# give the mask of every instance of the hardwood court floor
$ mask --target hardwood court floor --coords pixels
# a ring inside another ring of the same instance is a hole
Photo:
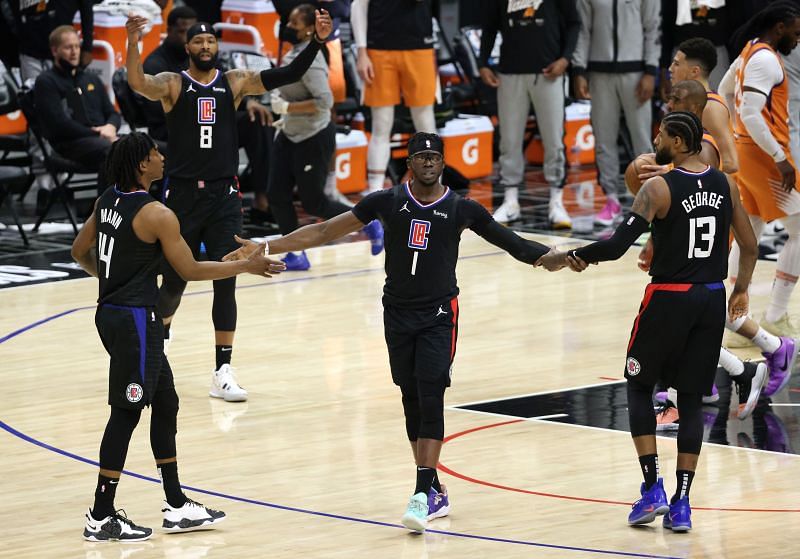
[[[106,419],[107,359],[93,327],[94,279],[79,280],[0,291],[0,350],[5,375],[0,397],[0,470],[2,474],[2,557],[114,559],[298,557],[477,558],[628,556],[698,558],[782,558],[800,555],[799,456],[710,445],[705,446],[692,494],[695,529],[684,536],[663,531],[659,523],[636,530],[625,525],[630,503],[636,498],[641,477],[628,433],[538,421],[522,421],[452,409],[457,404],[605,382],[620,375],[628,336],[647,278],[635,268],[635,249],[618,262],[602,265],[580,275],[566,271],[554,275],[520,264],[467,231],[462,246],[460,336],[452,389],[447,392],[446,433],[454,437],[443,449],[443,476],[452,498],[452,516],[434,521],[424,536],[412,536],[398,525],[415,480],[397,389],[391,384],[383,338],[380,298],[383,257],[370,258],[367,243],[353,243],[309,251],[313,268],[307,273],[286,273],[272,280],[240,279],[239,326],[233,361],[251,399],[245,404],[228,404],[207,397],[213,354],[210,284],[192,284],[176,318],[170,355],[181,400],[178,441],[180,474],[190,496],[229,514],[217,531],[168,536],[160,532],[160,494],[147,438],[149,415],[145,413],[129,450],[127,470],[117,493],[117,504],[140,524],[156,528],[153,539],[139,544],[88,544],[81,539],[83,516],[93,497],[98,447]],[[763,310],[775,264],[759,262],[752,303],[757,313]],[[659,439],[667,491],[674,490],[675,441]],[[572,242],[555,236],[549,242]]]

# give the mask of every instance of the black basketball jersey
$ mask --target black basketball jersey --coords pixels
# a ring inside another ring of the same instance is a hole
[[[368,7],[367,42],[367,48],[382,50],[405,50],[428,49],[433,47],[433,36],[431,0],[370,0]]]
[[[485,209],[474,201],[465,199],[449,189],[435,202],[423,204],[414,198],[407,183],[369,195],[356,205],[352,211],[364,224],[379,218],[384,226],[386,282],[384,288],[384,302],[393,305],[414,308],[440,304],[457,296],[459,292],[455,273],[461,235],[465,228],[479,229],[490,221],[491,217]]]
[[[157,277],[162,259],[162,250],[159,242],[147,243],[139,239],[134,232],[132,224],[134,218],[141,208],[155,200],[147,191],[140,191],[128,193],[121,192],[114,187],[106,190],[99,200],[95,211],[97,235],[96,239],[97,267],[99,282],[99,296],[98,303],[137,307],[155,307],[158,297]]]
[[[238,149],[238,136],[233,94],[224,73],[217,68],[215,78],[207,85],[193,80],[186,71],[181,72],[182,85],[179,97],[172,109],[166,114],[169,142],[169,151],[166,161],[166,176],[182,179],[212,181],[238,175],[239,154]]]
[[[664,176],[671,193],[671,206],[665,218],[653,220],[652,235],[654,251],[650,272],[654,282],[665,283],[710,283],[723,281],[727,275],[727,264],[729,248],[729,236],[733,208],[728,180],[723,173],[710,167],[704,172],[696,173],[677,167]]]

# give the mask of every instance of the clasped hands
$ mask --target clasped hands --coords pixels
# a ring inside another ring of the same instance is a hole
[[[552,248],[548,253],[541,257],[534,263],[534,267],[542,267],[551,272],[557,271],[568,266],[573,272],[582,272],[590,265],[580,258],[571,251],[563,252]]]

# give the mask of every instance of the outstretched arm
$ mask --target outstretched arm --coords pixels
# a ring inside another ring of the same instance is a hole
[[[153,101],[162,101],[166,109],[170,109],[172,104],[177,100],[180,88],[180,75],[170,72],[163,72],[154,77],[144,73],[138,48],[138,43],[143,29],[147,22],[146,18],[130,15],[126,23],[126,29],[128,37],[128,44],[126,64],[129,86],[136,92]]]
[[[473,226],[472,228],[476,233],[489,242],[507,252],[515,259],[525,263],[533,265],[544,255],[550,251],[549,247],[535,241],[525,239],[492,219],[480,227]]]

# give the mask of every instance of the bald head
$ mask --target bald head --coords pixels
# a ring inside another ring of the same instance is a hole
[[[707,93],[703,85],[699,82],[695,80],[685,80],[677,83],[672,86],[672,90],[669,95],[667,104],[669,112],[680,111],[685,111],[693,113],[701,118],[704,109],[707,102]]]

